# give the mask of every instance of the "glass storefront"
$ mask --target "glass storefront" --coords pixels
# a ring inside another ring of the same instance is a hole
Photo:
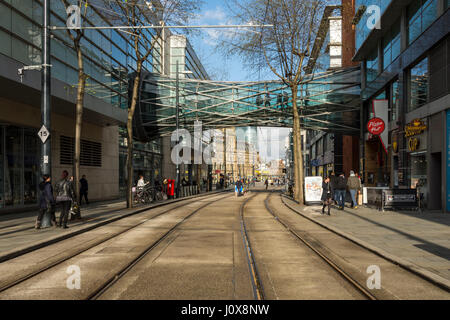
[[[28,205],[36,205],[38,198],[39,164],[40,151],[38,138],[36,133],[38,129],[25,128],[14,126],[0,126],[0,208],[7,208],[18,207]]]

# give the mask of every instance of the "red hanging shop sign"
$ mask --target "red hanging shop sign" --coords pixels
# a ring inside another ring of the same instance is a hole
[[[385,124],[383,120],[380,118],[372,118],[367,124],[367,126],[368,132],[374,135],[379,135],[384,132],[385,128]]]

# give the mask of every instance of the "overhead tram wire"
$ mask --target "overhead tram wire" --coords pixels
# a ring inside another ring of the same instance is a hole
[[[180,25],[166,25],[162,26],[158,25],[147,25],[143,26],[109,26],[87,27],[72,27],[50,26],[50,30],[68,30],[66,29],[75,30],[96,30],[111,29],[115,30],[130,29],[192,29],[215,29],[248,28],[254,28],[261,27],[260,25],[186,25],[188,26]],[[273,25],[264,25],[263,27],[273,27]]]

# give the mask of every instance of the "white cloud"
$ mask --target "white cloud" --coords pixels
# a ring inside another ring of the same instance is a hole
[[[232,24],[232,22],[227,15],[223,7],[221,6],[217,6],[213,9],[209,9],[202,12],[197,16],[196,23],[203,25],[223,25]],[[204,44],[211,46],[216,46],[218,43],[218,39],[222,37],[231,38],[235,31],[228,29],[203,29],[203,33],[201,37]]]
[[[201,22],[202,21],[215,24],[220,24],[224,23],[227,18],[226,14],[223,8],[219,6],[218,5],[215,9],[211,10],[206,10],[205,12],[201,13],[199,17]]]

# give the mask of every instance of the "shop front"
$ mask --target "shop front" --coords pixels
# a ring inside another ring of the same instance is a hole
[[[427,197],[428,181],[427,177],[428,163],[427,155],[428,157],[427,134],[428,131],[427,118],[416,119],[405,125],[405,134],[408,156],[410,183],[410,188],[414,189],[418,188],[423,197],[424,204],[427,205]]]
[[[389,186],[390,182],[390,166],[391,168],[389,153],[384,149],[379,137],[371,134],[367,132],[365,142],[365,161],[364,184],[369,187],[380,187]]]
[[[0,209],[10,209],[37,205],[38,197],[39,166],[40,148],[39,141],[36,133],[37,129],[8,125],[0,125]]]

